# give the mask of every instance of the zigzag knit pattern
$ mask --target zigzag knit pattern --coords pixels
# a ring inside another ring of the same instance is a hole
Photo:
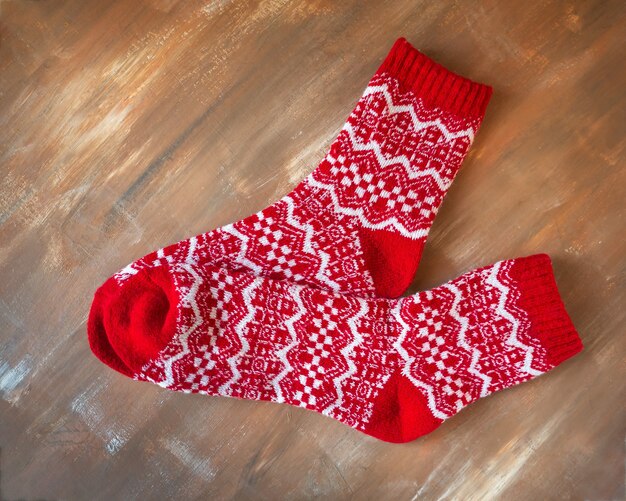
[[[91,349],[100,360],[124,375],[178,391],[285,403],[316,411],[383,440],[402,443],[429,432],[479,398],[545,373],[582,349],[582,345],[560,299],[548,256],[542,255],[500,262],[468,273],[432,290],[397,300],[412,280],[433,220],[481,124],[492,89],[448,71],[399,38],[376,73],[319,166],[289,194],[263,210],[240,221],[160,249],[128,265],[105,282],[96,293],[87,324]]]
[[[447,70],[420,53],[403,39],[396,43],[366,88],[353,111],[318,167],[288,195],[260,212],[237,222],[169,246],[128,265],[116,277],[120,282],[143,268],[179,262],[193,255],[198,264],[209,264],[329,290],[363,296],[397,297],[406,290],[416,270],[427,235],[445,195],[458,171],[480,125],[491,94],[490,87],[470,81]]]
[[[130,279],[141,293],[123,297],[114,286],[102,291],[103,315],[94,329],[106,328],[111,344],[136,379],[150,381],[171,390],[286,403],[316,411],[383,440],[398,442],[411,440],[436,428],[439,424],[479,398],[541,375],[583,348],[559,297],[548,256],[540,255],[497,263],[464,275],[433,290],[397,300],[357,298],[212,266],[196,266],[192,261],[142,271]],[[138,349],[138,343],[160,341],[149,353]],[[159,306],[146,309],[146,302]]]

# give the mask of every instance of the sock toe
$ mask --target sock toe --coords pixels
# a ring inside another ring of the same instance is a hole
[[[88,320],[88,336],[91,350],[104,364],[132,378],[147,362],[155,358],[173,337],[176,327],[178,296],[171,273],[166,266],[143,269],[120,284],[112,276],[96,292]]]

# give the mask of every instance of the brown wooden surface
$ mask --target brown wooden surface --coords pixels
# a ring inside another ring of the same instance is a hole
[[[4,499],[232,499],[520,499],[624,499],[626,422],[624,223],[626,114],[626,11],[622,1],[540,2],[263,2],[93,1],[0,2],[0,496]],[[123,378],[100,363],[89,351],[84,324],[93,292],[104,279],[129,262],[161,246],[249,215],[282,196],[316,166],[396,37],[405,35],[414,45],[453,70],[495,86],[485,123],[437,218],[411,291],[432,287],[473,268],[501,259],[545,251],[552,255],[563,298],[587,350],[548,375],[476,403],[426,437],[405,445],[385,444],[317,414],[282,405],[178,394]]]

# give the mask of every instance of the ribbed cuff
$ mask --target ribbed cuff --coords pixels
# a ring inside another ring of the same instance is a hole
[[[443,109],[461,117],[470,119],[475,118],[482,119],[493,91],[490,86],[475,82],[454,73],[434,61],[419,51],[403,38],[399,38],[395,43],[376,73],[388,73],[395,77],[405,89],[413,92],[431,106]]]
[[[537,339],[546,352],[546,362],[549,368],[554,367],[581,351],[583,347],[581,340],[569,316],[561,299],[554,276],[550,257],[545,254],[540,254],[513,260],[510,276],[517,282],[516,286],[520,294],[515,306],[526,312],[530,323],[529,335]]]

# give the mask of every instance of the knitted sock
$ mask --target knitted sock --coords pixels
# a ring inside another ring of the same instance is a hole
[[[442,286],[401,299],[364,299],[215,267],[182,263],[145,269],[128,279],[127,288],[105,287],[98,291],[99,300],[88,318],[91,346],[106,338],[125,373],[139,380],[151,381],[171,390],[288,403],[322,413],[372,436],[391,442],[406,442],[431,431],[474,400],[547,372],[583,348],[559,296],[548,255],[540,255],[499,262],[466,274]]]
[[[478,129],[491,95],[491,88],[456,75],[419,52],[403,39],[398,39],[374,76],[321,164],[288,195],[260,212],[237,222],[169,246],[146,256],[127,266],[116,275],[117,281],[146,267],[192,261],[200,266],[210,264],[329,290],[363,296],[398,297],[408,287],[416,270],[428,232],[444,196],[457,172]]]

